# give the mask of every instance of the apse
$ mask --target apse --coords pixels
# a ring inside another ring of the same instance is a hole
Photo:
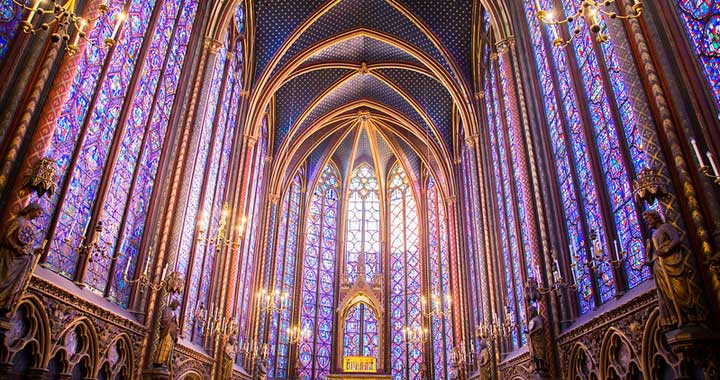
[[[720,254],[720,1],[633,0],[1,0],[0,5],[0,379],[145,380],[471,380],[716,379],[719,366]]]

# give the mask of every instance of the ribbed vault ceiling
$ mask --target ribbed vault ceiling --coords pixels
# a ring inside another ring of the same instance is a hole
[[[373,145],[378,168],[386,172],[397,158],[417,177],[422,162],[431,169],[443,187],[451,193],[452,153],[462,127],[454,115],[465,121],[469,119],[471,103],[473,20],[477,13],[472,0],[411,1],[407,0],[340,0],[330,1],[260,0],[255,2],[254,75],[251,103],[258,111],[273,99],[275,117],[273,139],[275,186],[281,186],[304,161],[311,175],[318,172],[326,160],[333,159],[345,174],[353,159],[350,154],[369,153]],[[353,140],[361,129],[365,134],[356,145]],[[251,122],[257,123],[257,115]]]

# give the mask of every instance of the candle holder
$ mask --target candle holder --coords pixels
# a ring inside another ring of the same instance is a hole
[[[606,263],[615,269],[621,268],[623,264],[627,261],[627,254],[624,249],[621,248],[617,240],[613,240],[613,247],[612,254],[608,259],[604,256],[600,241],[598,234],[595,230],[591,230],[590,240],[592,244],[593,250],[592,260],[584,265],[596,272],[601,264]]]
[[[539,283],[539,275],[540,271],[538,267],[536,267],[535,272],[537,274],[530,275],[527,280],[525,292],[527,301],[539,302],[540,297],[554,292],[558,297],[562,297],[565,290],[575,291],[578,289],[577,285],[568,283],[561,274],[560,267],[554,251],[551,254],[552,266],[552,282],[549,287],[545,287]],[[574,265],[571,267],[574,269]]]
[[[279,289],[272,291],[268,291],[263,288],[257,294],[259,300],[260,310],[271,315],[280,314],[288,310],[288,304],[289,296],[288,292],[283,292]]]
[[[87,229],[83,233],[77,246],[73,248],[71,244],[73,243],[68,236],[63,241],[66,245],[79,254],[87,254],[89,257],[87,262],[92,262],[101,259],[106,259],[110,257],[107,253],[110,243],[100,243],[99,239],[104,229],[103,221],[99,221],[94,228],[94,232],[90,241],[86,242]],[[70,228],[71,232],[74,228],[74,224]]]
[[[695,139],[691,139],[691,144],[695,157],[698,162],[699,166],[699,170],[701,174],[709,179],[717,185],[720,185],[720,170],[712,154],[708,151],[706,152],[706,156],[710,165],[706,165],[706,164],[701,154]]]
[[[183,289],[184,281],[180,272],[175,271],[167,275],[167,263],[164,268],[159,281],[155,282],[150,279],[149,270],[149,258],[148,260],[145,269],[137,278],[133,279],[126,277],[128,276],[129,262],[123,274],[125,282],[132,285],[137,284],[141,287],[146,288],[150,288],[155,291],[165,288],[168,293],[178,293]]]
[[[617,0],[605,0],[601,1],[591,0],[583,0],[577,10],[565,19],[556,19],[555,16],[556,11],[543,9],[539,0],[535,0],[536,16],[541,23],[549,26],[552,34],[553,42],[553,46],[561,48],[565,47],[571,43],[573,39],[579,36],[581,32],[581,26],[577,25],[572,31],[570,38],[567,40],[559,36],[557,29],[558,25],[571,24],[578,20],[583,19],[588,26],[591,32],[596,35],[597,42],[601,43],[605,43],[609,41],[609,36],[606,31],[606,27],[601,26],[604,16],[613,20],[618,19],[623,20],[636,19],[642,16],[644,4],[638,0],[630,0],[632,5],[631,9],[633,13],[623,16],[609,9]]]
[[[93,18],[80,16],[76,13],[77,0],[67,0],[62,4],[57,0],[31,0],[32,6],[28,6],[24,1],[12,0],[13,4],[21,9],[28,12],[27,16],[20,22],[24,34],[34,35],[41,31],[48,31],[53,25],[58,25],[57,30],[51,34],[50,39],[53,43],[66,42],[65,51],[70,55],[75,55],[79,50],[79,43],[81,39],[98,48],[108,48],[115,45],[122,25],[127,18],[127,14],[123,12],[117,14],[112,35],[106,38],[104,47],[98,46],[87,39],[85,31],[88,25],[96,23],[100,19],[109,26],[104,16],[110,12],[107,0],[102,1],[97,8],[98,16]],[[41,17],[46,14],[54,15],[49,21],[41,22],[39,26],[35,25],[36,15]],[[75,35],[71,42],[71,29],[75,29]]]
[[[240,342],[240,351],[245,358],[251,361],[259,360],[263,360],[267,357],[268,351],[268,345],[264,343],[252,338],[248,338]]]
[[[311,333],[310,329],[304,328],[301,329],[298,324],[298,326],[289,327],[286,332],[287,332],[288,342],[289,345],[293,345],[301,343],[306,341],[310,337]]]
[[[230,209],[229,204],[225,202],[222,209],[217,231],[215,236],[211,238],[202,237],[207,231],[208,226],[206,222],[204,222],[205,217],[201,217],[198,223],[198,234],[197,241],[209,245],[215,245],[216,250],[220,250],[223,248],[228,247],[232,249],[238,249],[242,243],[226,238],[227,232],[227,221],[230,215]],[[239,240],[244,237],[244,232],[247,220],[245,217],[242,217],[240,222],[237,227]]]
[[[427,343],[429,340],[429,330],[420,326],[411,327],[406,325],[403,329],[403,334],[405,342],[409,344],[421,345]]]
[[[431,301],[430,305],[425,297],[426,296],[421,296],[421,310],[423,315],[428,318],[441,318],[449,314],[450,311],[445,310],[447,309],[449,310],[452,302],[452,299],[450,293],[446,293],[442,298],[438,292],[433,292],[431,295]],[[425,310],[429,308],[429,312]]]

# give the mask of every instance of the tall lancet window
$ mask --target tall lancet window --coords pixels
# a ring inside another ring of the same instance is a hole
[[[423,331],[423,321],[421,309],[421,267],[419,243],[419,222],[417,206],[410,181],[399,161],[391,170],[388,182],[390,209],[390,290],[391,324],[391,360],[393,380],[418,379],[422,360],[422,344],[415,342],[406,342],[405,328],[409,327],[413,331]]]
[[[573,33],[567,29],[540,25],[537,19],[536,1],[525,0],[526,19],[533,45],[536,68],[541,78],[541,87],[549,138],[551,142],[557,181],[563,208],[568,245],[556,249],[570,253],[569,261],[574,264],[574,278],[579,287],[578,291],[580,311],[584,313],[611,299],[624,281],[631,289],[650,277],[644,265],[643,243],[640,231],[639,211],[632,198],[630,180],[646,163],[647,159],[642,149],[640,124],[653,122],[643,119],[643,112],[636,112],[636,108],[645,106],[643,95],[633,95],[634,86],[625,84],[639,80],[636,73],[617,57],[616,47],[624,49],[628,41],[623,33],[611,33],[611,40],[603,44],[595,44],[586,26],[578,25],[580,33],[566,50],[551,46],[555,33]],[[609,262],[619,251],[627,252],[628,258],[622,272],[622,281],[615,277]],[[598,251],[603,259],[597,262],[597,270],[592,274],[587,265],[593,259],[594,251]],[[567,14],[578,4],[565,0],[563,4]],[[553,7],[551,0],[540,0],[540,5],[547,10]],[[579,77],[572,75],[573,65],[579,73]],[[605,197],[609,202],[600,202]]]
[[[304,251],[302,279],[302,303],[300,321],[301,329],[312,333],[309,338],[299,344],[298,378],[303,380],[326,379],[330,369],[332,334],[333,328],[336,260],[338,199],[341,180],[333,163],[328,163],[321,174],[314,189],[307,214],[305,247]]]
[[[435,380],[448,379],[447,371],[450,367],[450,361],[449,354],[453,347],[453,331],[451,321],[451,305],[445,300],[445,296],[450,293],[450,270],[448,238],[448,228],[444,202],[432,176],[428,176],[426,191],[428,234],[428,249],[430,284],[430,295],[428,303],[431,308],[437,304],[443,315],[434,315],[431,319],[431,336],[433,352],[433,369],[435,376]]]
[[[284,311],[270,316],[269,363],[275,364],[268,369],[268,376],[272,378],[284,379],[288,377],[289,359],[289,348],[287,331],[290,326],[292,314],[295,280],[299,222],[301,213],[303,174],[301,169],[293,178],[283,197],[281,215],[278,226],[274,249],[275,255],[272,283],[269,291],[282,298],[287,298],[286,303],[287,307]]]
[[[366,282],[370,282],[372,278],[378,271],[380,263],[380,211],[379,182],[372,167],[366,163],[362,163],[353,171],[348,193],[347,218],[346,259],[346,271],[350,283],[355,283],[360,273],[364,273]]]
[[[116,48],[109,50],[103,49],[103,38],[112,32],[100,24],[87,36],[91,42],[80,60],[47,155],[58,165],[61,182],[60,190],[51,197],[39,199],[46,213],[35,223],[48,234],[38,239],[49,239],[47,265],[67,278],[84,281],[90,289],[121,305],[127,305],[130,289],[124,279],[144,269],[136,262],[153,195],[155,179],[166,144],[172,111],[197,9],[197,0],[174,0],[160,1],[130,0],[110,3],[110,16],[126,10],[130,19],[122,25]],[[96,250],[83,273],[79,273],[78,246],[93,233],[99,241],[101,250]],[[156,23],[136,21],[156,18]],[[95,232],[102,221],[102,232]]]
[[[699,61],[718,109],[720,109],[720,2],[707,0],[701,1],[675,0],[682,22],[685,27],[691,45]]]

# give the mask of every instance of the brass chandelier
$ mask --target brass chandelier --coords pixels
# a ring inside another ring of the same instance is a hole
[[[638,0],[630,0],[632,13],[625,15],[620,15],[611,8],[618,0],[607,0],[603,1],[589,0],[583,0],[579,8],[569,16],[564,19],[556,19],[556,13],[560,14],[562,13],[551,9],[549,10],[543,9],[540,0],[535,0],[535,6],[537,10],[537,17],[540,22],[546,25],[549,25],[553,40],[553,45],[557,47],[564,47],[571,43],[571,41],[581,33],[581,25],[576,25],[572,31],[569,39],[566,40],[560,36],[557,27],[558,25],[571,24],[577,20],[584,19],[591,32],[596,35],[597,42],[602,43],[609,41],[609,36],[601,25],[604,16],[614,20],[619,19],[623,20],[640,18],[643,11],[643,3]]]
[[[49,36],[53,43],[63,42],[67,43],[65,49],[70,56],[78,52],[80,39],[92,44],[86,35],[86,28],[105,16],[109,11],[108,0],[102,0],[98,6],[98,16],[93,18],[81,16],[76,13],[77,0],[62,1],[58,0],[29,0],[26,4],[25,0],[12,0],[15,5],[28,12],[21,22],[21,26],[24,33],[34,35],[40,31],[48,31],[54,24],[59,27]],[[127,18],[126,12],[120,12],[115,17],[112,35],[104,39],[104,47],[108,48],[115,45],[121,26]],[[52,15],[52,18],[43,18],[45,14]],[[74,36],[71,41],[72,32]]]

